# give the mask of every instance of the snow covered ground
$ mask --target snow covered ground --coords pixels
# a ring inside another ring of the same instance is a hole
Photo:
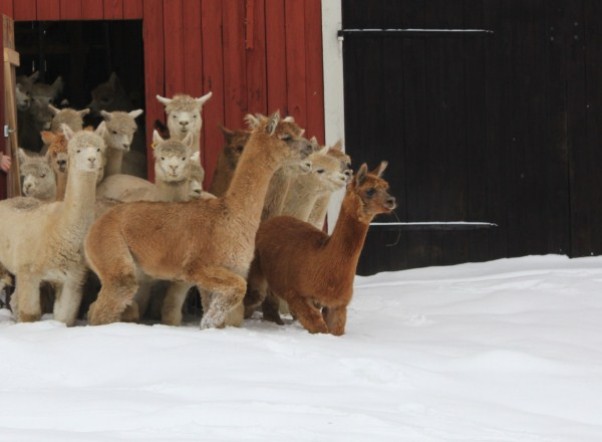
[[[49,319],[33,324],[14,324],[7,310],[0,310],[0,441],[327,441],[564,441],[577,442],[602,441],[602,259],[543,256],[387,273],[357,279],[345,336],[310,335],[294,322],[281,327],[251,319],[241,329],[199,330],[197,323],[179,327],[115,324],[108,326],[67,328]]]

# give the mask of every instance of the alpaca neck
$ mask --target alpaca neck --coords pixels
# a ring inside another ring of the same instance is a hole
[[[223,195],[228,188],[233,176],[235,168],[231,167],[227,159],[222,150],[222,152],[218,158],[217,166],[215,170],[209,190],[210,193],[218,197]]]
[[[326,193],[328,194],[321,195],[317,200],[312,210],[308,219],[308,222],[313,225],[317,228],[321,230],[323,228],[331,197],[331,193]]]
[[[181,181],[173,182],[167,182],[160,179],[157,179],[155,183],[157,190],[157,197],[158,201],[171,202],[187,201],[189,198],[189,190],[188,179],[182,179]]]
[[[107,162],[105,166],[104,175],[105,177],[121,173],[124,153],[123,149],[119,149],[108,147],[107,152]]]
[[[249,228],[258,228],[266,195],[272,176],[281,164],[281,160],[275,157],[270,146],[275,141],[265,134],[254,134],[250,138],[240,159],[229,187],[223,198],[227,206],[236,206],[237,217],[246,219],[249,223]]]
[[[66,171],[65,173],[57,173],[56,182],[56,188],[57,186],[56,195],[56,201],[60,201],[64,200],[66,190],[67,180],[68,175]]]
[[[374,216],[362,215],[362,204],[358,197],[353,192],[348,191],[342,203],[341,210],[332,234],[330,237],[326,247],[330,249],[332,254],[347,264],[349,269],[355,272],[361,251],[363,247],[370,223]]]
[[[92,172],[69,169],[69,180],[68,178],[63,203],[63,208],[61,214],[62,219],[65,221],[65,225],[69,227],[80,224],[86,228],[92,222],[94,214],[95,194],[96,187],[97,173]]]
[[[281,214],[284,206],[285,199],[289,189],[291,181],[290,174],[286,167],[282,167],[277,169],[270,180],[264,203],[261,219],[262,221]]]
[[[301,176],[292,182],[288,189],[281,214],[291,216],[303,221],[308,221],[312,209],[317,199],[320,195],[317,191],[315,184],[310,176]]]

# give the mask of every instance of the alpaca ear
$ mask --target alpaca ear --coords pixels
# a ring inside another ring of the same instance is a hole
[[[56,108],[56,107],[49,103],[48,106],[48,107],[51,111],[54,114],[52,115],[57,115],[60,111],[60,109]]]
[[[25,162],[28,158],[27,154],[25,153],[24,149],[19,147],[18,150],[18,159],[20,163],[21,163]]]
[[[51,144],[55,141],[56,137],[56,136],[53,132],[49,131],[42,131],[40,132],[43,143],[48,145]]]
[[[116,73],[117,72],[112,72],[109,78],[109,84],[113,89],[117,89],[119,85],[119,79]]]
[[[106,126],[104,121],[94,130],[92,126],[86,126],[83,130],[91,132],[93,132],[100,137],[103,139],[106,132]]]
[[[259,122],[260,122],[259,118],[256,116],[251,114],[247,114],[246,116],[245,114],[244,120],[248,127],[252,130],[257,127],[259,126]]]
[[[388,166],[388,162],[386,161],[382,161],[371,173],[379,177],[381,177],[382,174],[387,167]]]
[[[331,145],[331,149],[341,151],[342,153],[343,149],[343,145],[342,140],[339,139],[332,147]]]
[[[56,94],[60,93],[63,89],[63,81],[61,76],[58,76],[52,84],[51,87],[55,92],[55,94]]]
[[[368,168],[366,163],[363,163],[360,167],[356,174],[355,179],[356,186],[361,186],[361,185],[364,181],[368,172]]]
[[[282,120],[284,122],[294,123],[295,122],[294,117],[289,115],[289,116],[284,117]]]
[[[276,110],[269,118],[266,127],[266,131],[269,135],[273,135],[275,132],[278,125],[280,121],[280,112]]]
[[[90,109],[88,108],[84,108],[86,109],[83,109],[78,112],[81,117],[83,117],[89,114],[90,113]]]
[[[161,103],[165,105],[167,105],[171,103],[172,101],[173,100],[165,97],[159,96],[161,95],[156,95],[157,100]]]
[[[39,71],[36,71],[32,73],[28,78],[32,83],[36,82],[38,79],[40,74]]]
[[[111,121],[112,117],[112,115],[111,113],[104,110],[101,110],[100,112],[102,116],[105,121]]]
[[[185,148],[191,149],[193,144],[194,138],[192,132],[188,132],[186,136],[182,139],[182,143],[187,147]]]
[[[136,118],[141,115],[142,115],[143,111],[142,109],[138,109],[131,111],[128,113],[131,117],[135,119]]]
[[[189,159],[192,161],[194,161],[200,163],[200,151],[197,150],[191,155]]]
[[[68,141],[72,139],[74,135],[74,133],[72,129],[67,125],[63,123],[62,125],[61,123],[61,129],[65,137]]]
[[[234,135],[234,132],[221,125],[219,125],[219,127],[222,132],[224,136],[224,139],[227,145],[231,144],[232,139]]]
[[[156,129],[153,131],[152,144],[153,149],[160,143],[164,141],[164,140],[160,135],[159,133]]]
[[[324,146],[318,150],[318,153],[322,155],[327,155],[329,150],[329,147],[326,145]]]
[[[212,96],[212,92],[211,91],[206,94],[198,98],[195,98],[195,100],[199,106],[203,106]]]
[[[309,141],[313,152],[316,152],[320,150],[320,146],[315,136],[313,136]]]

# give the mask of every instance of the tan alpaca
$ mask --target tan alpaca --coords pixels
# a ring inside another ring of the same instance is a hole
[[[54,172],[56,180],[56,201],[63,201],[66,188],[68,164],[68,151],[67,146],[68,142],[63,133],[55,133],[48,131],[42,131],[41,136],[44,143],[48,146],[46,154],[47,160]]]
[[[143,109],[137,109],[129,112],[115,111],[111,112],[107,112],[103,110],[100,112],[104,120],[98,128],[107,146],[107,155],[104,178],[113,175],[123,173],[142,177],[146,177],[146,158],[139,152],[131,151],[131,147],[137,127],[135,119],[143,113]]]
[[[331,198],[332,193],[327,193],[318,198],[314,206],[308,219],[308,222],[319,229],[323,229]],[[349,179],[353,174],[351,167],[351,158],[343,150],[341,141],[340,140],[328,150],[328,154],[340,161],[340,171],[345,174]]]
[[[245,145],[249,138],[250,132],[245,130],[237,130],[233,131],[221,126],[220,127],[223,133],[225,143],[219,154],[216,168],[213,175],[212,181],[209,188],[210,193],[218,197],[223,195],[228,188],[241,155]]]
[[[156,130],[153,135],[153,154],[155,161],[155,183],[131,175],[119,174],[109,176],[98,186],[97,193],[98,197],[108,198],[124,202],[141,201],[188,201],[194,192],[191,186],[193,163],[198,161],[198,151],[194,156],[190,153],[193,138],[191,134],[181,141],[175,139],[163,140]]]
[[[103,324],[118,321],[126,308],[136,309],[132,303],[141,273],[154,278],[175,281],[167,293],[163,307],[163,321],[172,324],[181,323],[181,310],[188,288],[193,285],[212,294],[211,304],[204,313],[201,323],[202,328],[224,326],[227,312],[242,302],[246,287],[246,278],[253,253],[255,233],[259,225],[261,210],[271,175],[284,161],[300,152],[290,147],[296,144],[303,132],[295,123],[281,121],[278,111],[253,129],[228,191],[220,198],[179,203],[153,202],[136,202],[117,206],[106,213],[93,224],[85,240],[85,251],[88,262],[101,281],[102,287],[97,300],[90,308],[88,315],[90,324]]]
[[[21,185],[23,196],[35,198],[41,201],[48,202],[56,200],[57,186],[55,175],[53,170],[45,157],[39,156],[30,156],[26,154],[24,150],[20,148],[18,151],[19,159],[19,169],[21,177]]]
[[[105,146],[103,139],[94,133],[85,131],[74,133],[66,126],[62,126],[69,143],[69,176],[64,202],[43,203],[32,198],[17,197],[0,202],[0,218],[3,222],[3,227],[0,231],[0,264],[16,277],[16,288],[13,298],[17,321],[37,321],[41,315],[39,286],[42,281],[50,282],[55,288],[56,298],[53,318],[73,326],[81,299],[81,286],[86,270],[83,254],[83,239],[93,219],[96,179]]]
[[[395,207],[395,200],[388,192],[388,183],[380,177],[387,165],[384,161],[375,171],[369,173],[366,164],[362,165],[353,181],[348,185],[338,220],[331,236],[305,222],[287,216],[275,217],[263,223],[257,232],[255,258],[252,265],[258,278],[248,281],[252,291],[259,291],[264,297],[268,289],[287,302],[293,314],[309,332],[342,335],[345,330],[347,307],[353,294],[353,283],[358,261],[371,220],[378,214],[391,212]],[[273,306],[276,316],[278,310]]]
[[[58,109],[51,104],[47,105],[53,114],[50,130],[53,132],[57,132],[61,131],[62,124],[66,124],[75,132],[83,130],[83,117],[90,113],[90,109],[76,110],[70,108]]]

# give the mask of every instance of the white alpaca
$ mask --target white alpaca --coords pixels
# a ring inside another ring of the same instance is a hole
[[[128,112],[116,111],[112,112],[100,111],[104,121],[99,125],[98,129],[107,146],[107,159],[104,176],[106,177],[117,174],[123,173],[142,177],[146,177],[146,159],[143,154],[136,152],[130,150],[137,127],[135,119],[143,113],[142,108]]]
[[[57,186],[55,174],[46,157],[40,156],[28,156],[23,149],[19,148],[19,157],[22,194],[27,197],[31,197],[46,202],[55,201],[57,192]]]
[[[199,164],[198,152],[190,154],[191,144],[193,139],[191,134],[186,137],[182,141],[173,139],[163,140],[155,130],[153,136],[153,153],[155,160],[155,183],[136,177],[124,174],[118,174],[109,176],[102,181],[98,187],[97,192],[97,197],[108,198],[124,202],[139,201],[186,201],[197,193],[197,178],[192,173],[194,169],[193,162]]]
[[[96,179],[105,146],[101,137],[92,132],[85,131],[74,133],[66,125],[62,128],[69,141],[69,176],[64,202],[43,203],[32,198],[18,197],[0,202],[0,218],[3,222],[3,227],[0,231],[0,264],[16,277],[16,288],[13,298],[14,311],[19,322],[39,321],[41,314],[39,286],[42,281],[50,282],[55,288],[54,318],[69,325],[74,325],[81,298],[81,288],[86,272],[86,266],[83,254],[83,239],[94,218]]]

